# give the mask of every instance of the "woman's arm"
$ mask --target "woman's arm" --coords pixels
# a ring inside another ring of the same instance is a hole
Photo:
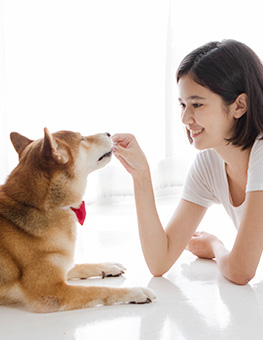
[[[245,208],[240,227],[233,247],[230,253],[224,246],[223,243],[214,236],[207,233],[195,233],[192,238],[187,247],[187,249],[197,256],[203,258],[213,258],[215,257],[221,272],[227,279],[237,284],[244,285],[248,283],[254,276],[262,253],[263,247],[263,191],[259,191],[255,192],[250,192],[246,194]]]
[[[177,259],[185,248],[193,233],[196,229],[207,209],[185,200],[181,200],[165,232],[162,226],[157,212],[151,178],[150,170],[145,156],[139,146],[134,136],[125,134],[112,136],[115,144],[115,155],[120,161],[132,176],[134,184],[134,189],[139,229],[140,238],[144,256],[151,273],[155,276],[160,276],[167,272]]]

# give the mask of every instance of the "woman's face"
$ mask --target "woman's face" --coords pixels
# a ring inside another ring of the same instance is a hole
[[[198,84],[188,75],[183,75],[178,82],[179,92],[179,101],[182,108],[181,115],[182,121],[190,133],[194,145],[198,150],[202,150],[210,148],[216,149],[227,146],[227,142],[225,139],[231,137],[235,120],[228,107],[224,103],[221,97],[208,89]]]

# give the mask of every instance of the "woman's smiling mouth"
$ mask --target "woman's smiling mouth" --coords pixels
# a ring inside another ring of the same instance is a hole
[[[191,138],[195,138],[199,136],[204,130],[204,128],[199,128],[201,129],[190,130],[190,132]]]

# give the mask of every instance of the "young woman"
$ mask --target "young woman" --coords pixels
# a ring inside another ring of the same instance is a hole
[[[133,135],[127,134],[118,134],[112,137],[115,144],[115,155],[133,178],[140,237],[143,251],[148,266],[153,276],[160,276],[167,272],[186,248],[200,258],[215,258],[221,272],[228,280],[241,285],[247,284],[254,277],[263,249],[263,103],[263,65],[254,52],[244,44],[233,40],[209,43],[195,50],[184,58],[177,72],[182,121],[186,128],[189,140],[200,151],[189,172],[179,204],[165,231],[160,222],[156,208],[149,166],[145,156]],[[216,236],[203,232],[195,232],[209,206],[215,202],[223,204],[238,231],[232,250],[228,251]]]

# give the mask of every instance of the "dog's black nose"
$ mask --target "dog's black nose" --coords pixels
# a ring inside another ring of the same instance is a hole
[[[109,137],[111,137],[111,134],[107,132],[105,134]]]

